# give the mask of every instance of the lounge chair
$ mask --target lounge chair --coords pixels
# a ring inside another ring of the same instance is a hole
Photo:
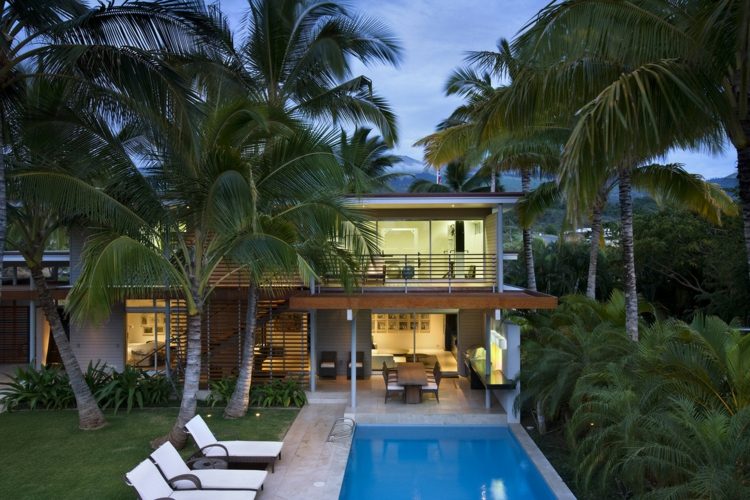
[[[193,438],[200,450],[196,455],[223,459],[231,463],[257,463],[270,465],[273,473],[275,461],[281,458],[281,449],[284,442],[274,441],[218,441],[200,415],[196,415],[184,426]]]
[[[198,477],[192,474],[179,476],[181,480],[189,481],[193,483],[195,489],[187,490],[174,490],[165,480],[154,463],[147,459],[125,475],[125,482],[136,489],[139,497],[143,500],[161,500],[166,498],[181,500],[251,500],[255,498],[256,492],[249,490],[218,490],[200,489],[202,484]]]
[[[256,490],[261,490],[267,475],[267,471],[247,470],[227,470],[217,469],[195,470],[191,471],[178,452],[168,441],[152,453],[150,457],[160,470],[172,488],[179,490],[196,488],[191,480],[179,479],[185,475],[193,475],[199,479],[203,489]]]
[[[323,378],[336,378],[336,367],[337,355],[335,351],[322,351],[321,353],[319,366],[318,375]]]
[[[436,362],[432,371],[432,373],[428,373],[428,384],[422,388],[422,393],[434,393],[436,397],[437,402],[439,403],[439,387],[442,376],[441,367],[439,363],[440,362]]]
[[[396,370],[389,369],[385,363],[383,363],[382,372],[385,385],[386,389],[385,395],[385,399],[384,403],[387,403],[389,395],[394,392],[401,393],[403,399],[404,387],[398,384],[398,378]]]
[[[356,379],[364,379],[364,351],[356,351]],[[351,379],[351,352],[349,356],[349,361],[347,367],[347,379]]]

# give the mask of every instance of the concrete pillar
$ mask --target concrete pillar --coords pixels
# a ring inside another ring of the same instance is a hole
[[[349,309],[347,312],[347,317],[351,322],[351,350],[350,361],[351,389],[351,405],[352,409],[356,409],[356,342],[357,332],[356,327],[357,311]]]
[[[28,333],[29,337],[28,356],[28,361],[31,366],[38,368],[37,357],[37,315],[36,304],[34,300],[29,301],[29,329]]]
[[[520,420],[520,413],[514,409],[514,403],[521,390],[519,377],[521,368],[520,363],[520,326],[509,321],[505,321],[502,325],[503,334],[507,341],[507,349],[506,354],[503,359],[503,366],[505,377],[516,380],[515,389],[502,391],[502,404],[507,414],[508,423],[518,423]]]
[[[495,239],[496,247],[496,284],[498,293],[502,293],[504,290],[504,241],[503,232],[504,228],[503,213],[503,204],[497,204],[496,231],[496,235]]]
[[[309,323],[308,323],[310,338],[310,388],[311,392],[316,392],[317,372],[317,310],[312,310],[309,314]]]

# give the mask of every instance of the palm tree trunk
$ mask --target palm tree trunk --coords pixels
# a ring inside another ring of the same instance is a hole
[[[5,179],[5,161],[4,143],[2,139],[3,129],[2,123],[0,126],[0,270],[3,270],[3,263],[6,238],[7,216],[6,184]],[[2,279],[0,279],[0,297],[2,297]]]
[[[83,376],[81,369],[67,337],[56,305],[48,288],[41,266],[37,264],[29,266],[32,278],[36,287],[37,297],[50,326],[50,330],[56,344],[75,397],[79,420],[79,428],[83,430],[93,430],[98,429],[106,425],[106,420]]]
[[[601,236],[602,226],[602,213],[605,201],[604,194],[601,190],[592,210],[591,227],[591,237],[589,261],[586,296],[594,300],[596,299],[596,283],[597,269],[599,250],[599,244]]]
[[[495,165],[494,164],[491,168],[491,179],[490,192],[496,192],[496,185],[497,169]]]
[[[532,243],[532,236],[530,228],[523,228],[523,249],[526,268],[527,280],[527,288],[532,291],[537,291],[536,278],[535,279],[534,261]],[[531,173],[528,169],[524,168],[521,172],[522,191],[524,195],[528,194],[530,190]]]
[[[638,341],[638,311],[633,236],[633,222],[631,172],[629,167],[624,167],[619,170],[619,195],[621,226],[621,241],[623,253],[624,269],[624,282],[626,305],[626,332],[633,341]]]
[[[746,257],[748,265],[748,271],[750,274],[750,120],[742,120],[741,125],[745,134],[746,142],[743,146],[737,146],[737,161],[739,188],[739,194],[743,218],[744,234],[746,250]]]
[[[242,364],[235,389],[227,406],[224,412],[224,418],[240,418],[246,415],[249,406],[250,398],[250,392],[254,362],[255,333],[256,331],[257,317],[258,290],[255,284],[251,284],[248,291],[246,321],[246,332],[242,350]]]
[[[188,315],[187,322],[187,351],[182,398],[177,419],[167,438],[177,449],[182,449],[187,442],[187,434],[185,430],[185,424],[196,415],[197,403],[197,393],[199,389],[201,366],[201,327],[203,303],[195,290],[192,295],[197,309],[196,313]],[[154,447],[160,445],[165,439],[159,438],[151,443]]]

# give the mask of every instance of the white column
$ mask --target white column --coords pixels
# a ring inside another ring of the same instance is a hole
[[[497,204],[496,231],[496,249],[495,247],[496,255],[496,283],[498,292],[501,293],[504,291],[504,237],[503,233],[504,229],[503,212],[503,204]]]
[[[491,372],[491,318],[488,310],[484,312],[485,321],[485,347],[486,351],[485,356],[485,376],[488,384],[485,386],[485,408],[491,408],[491,398],[490,389],[486,386],[489,385]]]
[[[317,367],[317,310],[311,310],[309,314],[310,350],[310,386],[311,392],[316,392]]]
[[[515,389],[503,391],[502,398],[502,404],[505,409],[509,423],[517,423],[521,420],[518,412],[514,410],[514,403],[521,390],[519,376],[520,378],[520,326],[509,321],[505,321],[502,325],[504,335],[507,341],[507,350],[504,359],[504,374],[508,378],[516,380]]]
[[[36,304],[34,300],[29,301],[29,349],[28,358],[29,364],[36,368],[40,367],[37,362],[37,317]]]
[[[347,317],[351,322],[351,347],[350,364],[351,386],[351,405],[352,409],[356,409],[356,335],[357,337],[356,327],[357,311],[349,309],[347,312]]]

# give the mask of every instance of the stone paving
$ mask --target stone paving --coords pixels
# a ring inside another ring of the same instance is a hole
[[[335,442],[327,442],[327,437],[337,418],[342,417],[346,404],[334,401],[330,403],[314,403],[304,406],[285,436],[281,460],[276,463],[275,472],[267,476],[264,489],[255,497],[259,500],[329,500],[338,498],[348,458],[351,438]]]

